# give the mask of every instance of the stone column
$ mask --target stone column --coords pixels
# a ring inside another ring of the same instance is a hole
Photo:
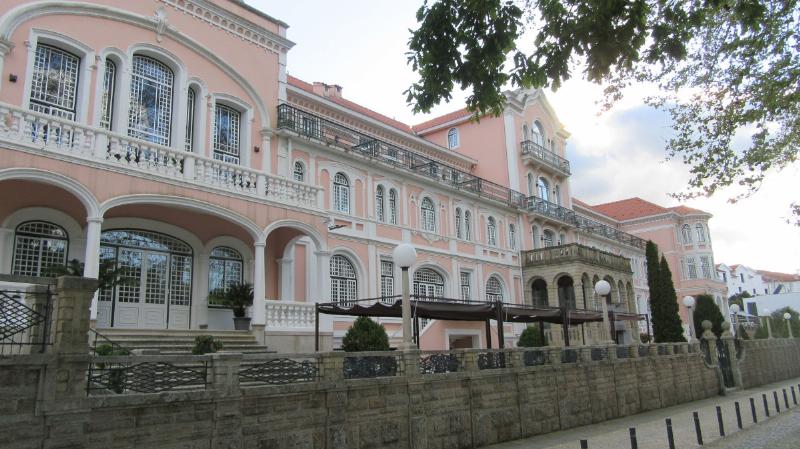
[[[734,386],[737,388],[742,388],[743,384],[741,371],[738,364],[737,354],[734,337],[730,331],[730,327],[727,320],[723,322],[723,329],[727,329],[722,333],[721,338],[725,346],[725,348],[728,354],[734,381]]]
[[[103,217],[87,217],[87,223],[84,262],[84,277],[92,279],[98,279],[99,274],[100,256],[100,248],[101,232]],[[98,304],[97,291],[92,298],[90,312],[90,321],[95,322],[97,318],[97,310]]]
[[[252,314],[252,331],[255,335],[258,341],[263,345],[265,338],[264,334],[266,323],[266,309],[265,286],[265,242],[256,242],[254,252],[255,259],[254,263],[253,286],[254,298]]]

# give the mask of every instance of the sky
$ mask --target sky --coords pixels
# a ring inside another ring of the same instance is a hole
[[[403,92],[416,80],[416,75],[407,63],[407,44],[411,29],[416,27],[415,14],[422,0],[345,0],[338,2],[319,0],[247,0],[249,4],[272,16],[289,24],[287,37],[297,44],[288,54],[287,70],[289,74],[309,82],[319,81],[342,86],[345,98],[411,125],[462,108],[467,95],[458,89],[449,104],[438,105],[427,115],[413,115]],[[546,95],[565,127],[571,134],[567,147],[567,157],[572,165],[572,195],[592,205],[637,196],[664,206],[674,206],[680,203],[668,195],[684,189],[689,178],[688,169],[679,161],[666,161],[664,146],[671,133],[668,115],[644,105],[641,97],[645,87],[635,87],[610,111],[600,114],[596,101],[600,99],[602,87],[582,80],[578,74],[555,92],[546,90]],[[716,263],[743,264],[753,268],[792,273],[800,272],[800,227],[787,224],[790,203],[797,200],[800,189],[800,164],[769,176],[758,193],[735,204],[727,202],[735,190],[719,192],[713,197],[687,201],[683,204],[710,212],[714,216],[709,223]]]

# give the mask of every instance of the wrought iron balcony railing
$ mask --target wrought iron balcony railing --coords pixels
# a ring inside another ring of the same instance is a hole
[[[455,168],[420,154],[380,140],[287,104],[280,104],[278,108],[278,128],[291,130],[302,136],[358,153],[365,157],[383,162],[397,168],[403,169],[431,179],[440,184],[503,203],[511,207],[524,209],[526,200],[523,194]]]
[[[570,164],[568,160],[559,156],[555,153],[532,141],[526,140],[521,142],[522,154],[526,156],[531,156],[536,159],[543,162],[547,165],[568,175],[570,174]]]
[[[528,267],[535,266],[544,266],[557,263],[580,262],[601,266],[606,268],[629,272],[631,271],[630,259],[624,257],[575,243],[565,245],[555,246],[526,251],[523,252],[524,266]]]
[[[571,210],[534,196],[528,197],[521,193],[458,169],[415,152],[381,140],[288,104],[280,104],[278,108],[278,128],[293,131],[299,135],[325,144],[339,147],[346,151],[354,152],[372,160],[376,160],[397,168],[423,176],[448,187],[502,203],[514,208],[539,214],[579,228],[585,231],[643,249],[645,243],[640,239],[580,215]],[[559,158],[566,163],[566,173],[569,173],[569,164],[565,159]]]

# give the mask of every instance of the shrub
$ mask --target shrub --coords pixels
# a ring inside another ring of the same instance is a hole
[[[219,340],[210,335],[200,335],[195,338],[195,345],[191,352],[195,355],[201,355],[209,353],[215,353],[223,348],[223,343]]]
[[[96,346],[95,350],[95,354],[99,356],[122,356],[131,354],[130,350],[120,347],[115,348],[112,344],[104,343]]]
[[[252,306],[254,299],[253,285],[248,283],[236,283],[228,286],[225,291],[221,293],[217,292],[212,292],[212,296],[216,297],[221,299],[224,305],[231,307],[234,317],[240,318],[245,316],[246,310],[247,307]]]
[[[548,344],[546,337],[542,336],[540,330],[532,326],[529,326],[524,329],[519,338],[517,345],[519,347],[540,347],[547,346]]]
[[[650,343],[651,339],[651,337],[649,334],[645,333],[640,333],[640,341],[642,344],[646,344]]]
[[[358,317],[343,338],[342,349],[347,352],[374,351],[385,351],[389,350],[389,339],[384,327],[372,320],[366,317]]]
[[[719,338],[723,330],[722,325],[724,318],[719,308],[714,301],[712,296],[705,294],[700,294],[695,297],[696,301],[695,308],[693,315],[694,326],[697,333],[698,338],[702,337],[703,329],[701,325],[702,321],[707,320],[712,323],[712,332]]]

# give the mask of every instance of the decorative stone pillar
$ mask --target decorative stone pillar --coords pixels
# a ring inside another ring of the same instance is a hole
[[[57,282],[57,293],[58,297],[54,313],[55,320],[53,329],[54,337],[53,352],[60,354],[88,354],[89,349],[87,335],[89,331],[90,305],[98,283],[96,279],[66,276],[61,276]]]
[[[84,265],[84,277],[92,279],[98,279],[99,274],[100,256],[100,248],[101,232],[103,217],[88,217],[87,222],[85,246]],[[90,310],[90,321],[95,322],[97,318],[97,312],[98,304],[97,291],[92,298]]]
[[[212,376],[211,383],[214,390],[226,396],[240,395],[241,391],[239,387],[239,372],[242,360],[242,353],[232,353],[222,352],[211,355],[212,361]]]
[[[259,343],[264,344],[265,338],[264,334],[266,323],[266,309],[265,286],[265,252],[266,242],[255,242],[254,251],[254,257],[253,290],[254,296],[251,325],[252,331]]]

